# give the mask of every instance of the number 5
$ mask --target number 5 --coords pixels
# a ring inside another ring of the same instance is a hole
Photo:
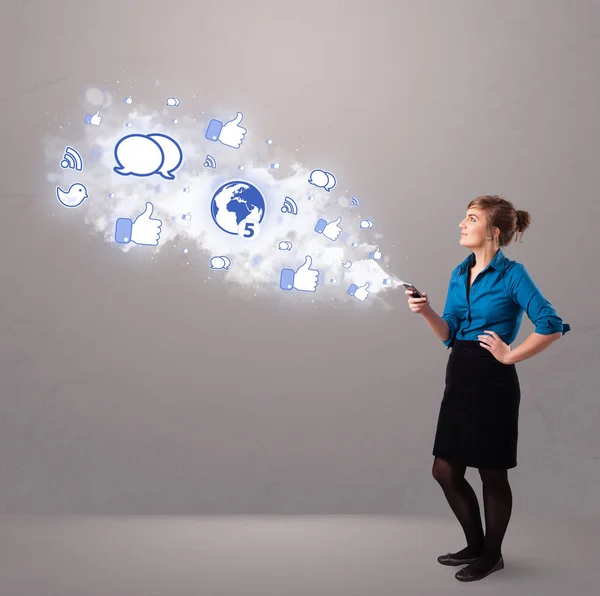
[[[244,228],[245,232],[249,232],[242,235],[246,238],[252,237],[255,233],[254,228],[255,222],[246,222]]]

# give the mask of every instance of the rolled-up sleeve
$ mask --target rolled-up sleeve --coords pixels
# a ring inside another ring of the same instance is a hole
[[[511,291],[512,297],[526,313],[528,317],[535,326],[535,332],[542,335],[550,335],[559,332],[563,335],[571,329],[569,324],[564,324],[562,320],[557,314],[553,306],[542,294],[525,268],[521,263],[517,263],[513,269],[511,277]]]
[[[456,273],[456,269],[451,274],[443,313],[441,318],[447,322],[449,327],[449,339],[441,342],[449,348],[453,346],[459,326],[459,322],[456,314],[457,310],[456,305],[456,298],[453,293],[452,288],[452,282],[453,278]]]

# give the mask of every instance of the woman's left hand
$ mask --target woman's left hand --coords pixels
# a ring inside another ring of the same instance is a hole
[[[504,364],[509,364],[508,357],[511,351],[510,346],[503,342],[496,332],[488,330],[484,330],[485,333],[490,335],[479,335],[478,338],[482,346],[492,353],[497,360]]]

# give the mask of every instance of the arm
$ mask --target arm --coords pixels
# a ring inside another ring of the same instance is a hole
[[[521,307],[535,326],[535,331],[528,336],[522,344],[507,354],[506,364],[512,364],[531,357],[547,348],[548,346],[570,330],[570,324],[564,324],[549,301],[543,296],[522,264],[518,264],[511,273],[509,288],[512,297]]]
[[[431,329],[442,341],[449,342],[451,336],[450,327],[447,321],[441,317],[432,309],[430,305],[427,306],[422,313],[421,313]]]
[[[519,346],[507,353],[505,364],[514,364],[537,354],[545,349],[551,344],[562,336],[562,332],[558,332],[548,335],[544,335],[532,332]]]

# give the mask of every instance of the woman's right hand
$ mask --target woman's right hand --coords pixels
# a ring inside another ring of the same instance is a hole
[[[409,295],[408,302],[409,307],[413,313],[423,313],[429,305],[429,300],[428,300],[426,292],[421,292],[424,297],[423,298],[413,297],[413,293],[411,289],[406,289],[405,294]]]

